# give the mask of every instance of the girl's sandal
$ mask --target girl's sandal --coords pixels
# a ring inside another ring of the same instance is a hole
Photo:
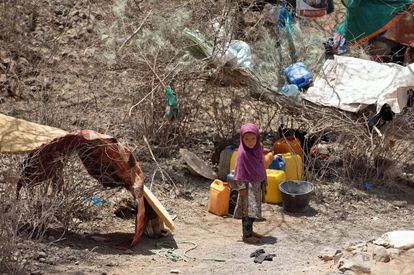
[[[259,239],[257,237],[253,236],[251,237],[243,237],[243,242],[250,244],[255,244],[259,243]]]

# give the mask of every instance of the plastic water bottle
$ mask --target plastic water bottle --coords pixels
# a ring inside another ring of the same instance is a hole
[[[281,170],[283,171],[285,170],[285,166],[286,164],[284,160],[282,155],[280,154],[278,154],[274,159],[271,164],[270,163],[269,169],[277,170]]]
[[[290,97],[294,97],[296,98],[299,93],[299,91],[298,87],[294,84],[288,84],[290,85],[285,85],[282,89],[282,93],[287,96]]]

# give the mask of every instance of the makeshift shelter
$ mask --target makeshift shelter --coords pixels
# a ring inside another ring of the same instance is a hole
[[[167,211],[149,189],[144,186],[144,175],[134,154],[125,146],[120,143],[113,137],[101,134],[91,130],[83,130],[70,133],[63,130],[34,123],[0,114],[0,153],[13,153],[30,152],[24,160],[21,175],[17,185],[17,197],[22,187],[32,187],[49,179],[54,180],[55,184],[63,184],[62,177],[63,169],[67,158],[76,152],[89,174],[104,186],[123,186],[131,192],[137,205],[137,211],[135,223],[135,234],[130,246],[137,244],[145,230],[154,233],[159,232],[159,227],[164,224],[173,232],[174,225]]]

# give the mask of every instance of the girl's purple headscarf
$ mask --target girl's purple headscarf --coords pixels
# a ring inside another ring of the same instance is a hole
[[[236,161],[234,180],[244,182],[260,182],[266,180],[266,171],[264,165],[264,159],[260,143],[260,138],[259,131],[256,125],[249,123],[242,126],[240,130],[240,144]],[[256,135],[257,142],[255,146],[251,149],[244,145],[243,140],[243,135],[247,133],[252,133]]]

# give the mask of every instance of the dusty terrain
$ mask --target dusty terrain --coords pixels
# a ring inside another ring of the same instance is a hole
[[[87,274],[166,273],[177,270],[183,274],[217,273],[224,274],[231,272],[245,273],[318,274],[336,270],[332,263],[325,263],[318,258],[324,248],[343,249],[349,242],[374,240],[387,231],[407,229],[412,229],[414,221],[412,214],[414,207],[412,199],[413,190],[408,189],[406,194],[399,193],[394,194],[389,190],[375,189],[369,193],[337,183],[330,183],[318,185],[309,211],[303,215],[294,215],[285,213],[280,205],[264,204],[263,210],[266,221],[255,224],[258,232],[265,233],[266,237],[260,246],[247,245],[241,242],[241,222],[230,217],[218,217],[207,212],[209,182],[192,176],[185,171],[170,171],[171,175],[182,179],[182,184],[178,185],[184,195],[174,198],[158,193],[159,197],[175,219],[176,231],[170,236],[156,240],[144,238],[140,244],[131,250],[124,251],[113,247],[131,237],[134,228],[133,219],[122,219],[112,214],[109,205],[117,198],[110,199],[102,206],[92,206],[99,208],[91,221],[85,221],[76,232],[67,232],[60,241],[61,230],[49,230],[42,243],[23,241],[19,246],[22,258],[27,260],[29,271],[50,274],[83,272]],[[266,261],[262,264],[255,264],[249,255],[259,247],[277,255],[272,262]],[[43,250],[48,256],[39,261],[39,255]],[[174,255],[168,254],[168,247],[174,248]],[[187,258],[184,253],[196,245],[196,249],[187,252]],[[156,191],[162,182],[153,185]]]
[[[211,21],[223,12],[220,5],[225,1],[169,1],[87,1],[43,0],[28,7],[26,1],[18,1],[14,9],[2,10],[2,18],[22,20],[15,26],[10,23],[1,38],[0,59],[9,71],[1,73],[0,112],[17,117],[69,130],[91,129],[117,137],[134,148],[147,177],[146,182],[175,219],[176,231],[170,236],[157,240],[144,238],[137,247],[127,251],[114,248],[117,244],[131,238],[134,230],[134,219],[121,219],[113,213],[122,198],[130,197],[128,193],[116,190],[103,190],[78,166],[65,171],[66,181],[77,186],[93,187],[105,202],[102,206],[88,204],[87,215],[74,217],[80,226],[69,231],[59,223],[53,224],[40,240],[26,238],[23,234],[17,236],[17,247],[12,256],[25,269],[21,273],[44,274],[146,274],[178,272],[182,274],[219,273],[322,274],[338,270],[330,263],[324,263],[318,257],[325,247],[342,248],[352,241],[369,241],[391,230],[414,229],[414,188],[392,183],[374,182],[371,192],[363,191],[363,182],[338,182],[330,180],[315,181],[316,189],[309,211],[303,215],[286,214],[281,206],[266,204],[262,207],[266,221],[256,224],[257,231],[266,235],[260,247],[277,256],[271,261],[256,265],[248,255],[259,247],[241,243],[241,222],[230,217],[217,217],[207,212],[210,181],[190,174],[176,151],[180,147],[185,147],[196,153],[213,167],[210,159],[213,149],[212,137],[221,129],[228,134],[242,122],[251,119],[269,122],[271,132],[277,129],[280,118],[272,115],[272,105],[246,96],[241,90],[198,84],[206,76],[196,76],[192,83],[176,84],[186,121],[179,127],[163,127],[162,113],[165,105],[165,97],[156,77],[139,53],[144,52],[155,71],[169,82],[184,82],[179,73],[167,75],[176,63],[192,65],[195,72],[201,64],[185,55],[183,41],[171,39],[186,26],[207,32]],[[23,156],[0,155],[0,191],[8,190],[12,194],[19,170],[18,164]],[[134,43],[125,48],[124,55],[117,55],[116,51],[122,43],[139,25],[151,9],[156,16],[149,20],[144,33],[137,36],[144,44]],[[152,179],[157,168],[142,140],[143,135],[148,136],[158,161],[177,184],[178,193],[170,182],[163,180],[159,173]],[[213,108],[212,98],[229,99],[229,94],[237,99],[232,103],[237,111],[222,114]],[[159,87],[151,101],[144,102],[129,117],[128,110],[155,87]],[[239,114],[236,109],[241,106],[253,106],[248,113]],[[143,47],[152,43],[157,46],[153,49],[137,49],[136,45]],[[182,71],[189,79],[194,76],[187,71],[188,66]],[[169,38],[159,42],[159,32]],[[13,61],[18,68],[14,71],[9,70]],[[156,45],[169,41],[168,45]]]

